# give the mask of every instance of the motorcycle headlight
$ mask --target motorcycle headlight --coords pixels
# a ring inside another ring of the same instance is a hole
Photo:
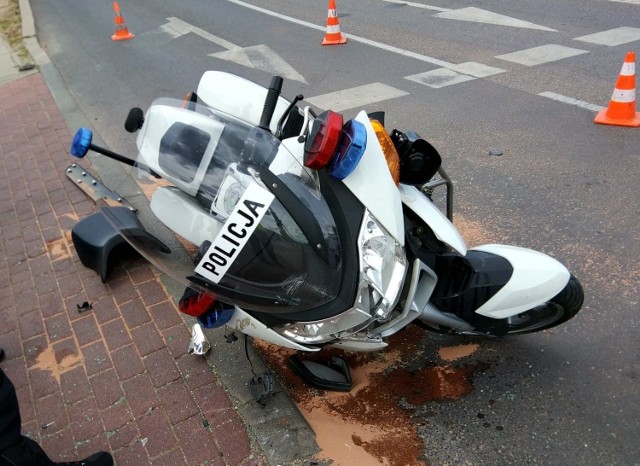
[[[372,316],[378,320],[386,318],[396,304],[402,287],[406,271],[406,257],[403,249],[378,221],[371,214],[366,213],[359,237],[359,246],[361,257],[361,292],[358,300],[362,307],[372,311]]]
[[[278,333],[301,344],[319,344],[350,336],[362,331],[375,321],[384,321],[392,311],[399,298],[406,274],[407,262],[404,250],[377,220],[367,211],[361,226],[358,241],[360,257],[360,281],[356,298],[353,306],[342,313],[327,319],[310,322],[301,322],[288,324],[274,328]]]

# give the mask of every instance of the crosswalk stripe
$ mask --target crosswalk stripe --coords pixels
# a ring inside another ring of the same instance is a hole
[[[628,27],[620,27],[617,28],[592,34],[575,38],[574,40],[601,45],[612,46],[616,46],[639,40],[640,40],[640,28]]]
[[[452,70],[445,68],[439,68],[434,70],[405,77],[405,79],[425,85],[436,89],[476,79],[474,77],[458,73]]]
[[[399,89],[378,82],[365,85],[308,98],[305,101],[321,109],[330,109],[334,111],[341,111],[353,108],[358,108],[382,101],[407,95],[408,93]]]
[[[588,51],[576,49],[555,44],[545,45],[507,54],[496,56],[496,58],[521,64],[527,66],[533,66],[559,60],[587,53]]]
[[[506,70],[500,68],[488,66],[481,63],[473,62],[466,62],[458,65],[455,65],[449,68],[457,72],[468,75],[478,78],[482,78],[505,72]]]

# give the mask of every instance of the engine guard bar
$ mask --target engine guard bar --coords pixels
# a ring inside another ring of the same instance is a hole
[[[433,180],[426,183],[419,189],[430,196],[434,189],[442,185],[446,185],[446,214],[448,219],[453,223],[453,184],[451,180],[444,169],[441,166],[438,170],[438,174],[440,175],[441,179]]]

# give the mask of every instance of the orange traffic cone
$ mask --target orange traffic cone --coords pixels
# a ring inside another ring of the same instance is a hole
[[[635,111],[635,52],[628,52],[625,59],[610,101],[609,107],[599,112],[595,118],[594,122],[599,124],[614,125],[632,127],[640,127],[640,113]]]
[[[347,38],[341,33],[339,23],[338,17],[336,11],[335,0],[329,0],[328,7],[327,29],[326,32],[325,37],[322,42],[322,45],[334,45],[343,44],[347,42]]]
[[[134,34],[130,33],[127,28],[125,22],[124,18],[121,13],[119,5],[117,1],[113,1],[113,6],[115,14],[114,20],[115,26],[115,34],[110,37],[115,41],[131,39],[135,37]]]

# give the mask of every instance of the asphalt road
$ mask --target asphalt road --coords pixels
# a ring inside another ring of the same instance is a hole
[[[411,408],[425,445],[425,455],[434,464],[640,464],[640,358],[639,319],[640,245],[638,185],[640,181],[640,129],[594,125],[595,106],[607,106],[626,52],[640,45],[640,3],[597,1],[527,2],[485,1],[479,13],[474,2],[440,0],[416,4],[375,0],[338,0],[337,11],[342,30],[350,39],[344,46],[321,47],[327,15],[326,5],[308,0],[249,0],[251,6],[234,0],[170,2],[120,2],[127,26],[137,37],[124,43],[111,41],[114,26],[111,2],[31,0],[39,39],[72,93],[103,139],[115,150],[131,153],[135,140],[121,129],[130,106],[146,107],[158,96],[180,97],[197,86],[200,75],[209,68],[229,71],[266,85],[275,69],[304,79],[286,81],[283,94],[290,97],[300,93],[314,102],[329,102],[329,93],[379,82],[400,95],[378,102],[369,94],[359,108],[387,111],[387,126],[415,130],[437,147],[456,186],[456,223],[484,241],[514,244],[544,251],[565,262],[586,287],[584,310],[572,321],[553,331],[499,340],[478,340],[480,347],[465,363],[480,364],[471,394],[454,401],[425,403]],[[425,356],[437,359],[437,348],[465,341],[435,335],[422,341]],[[544,46],[538,55],[502,56]],[[342,113],[351,117],[358,109],[347,106]],[[237,62],[253,56],[250,67]],[[243,49],[240,55],[227,53],[235,47]],[[491,149],[502,151],[502,156],[488,155]],[[410,354],[405,363],[420,364]]]

